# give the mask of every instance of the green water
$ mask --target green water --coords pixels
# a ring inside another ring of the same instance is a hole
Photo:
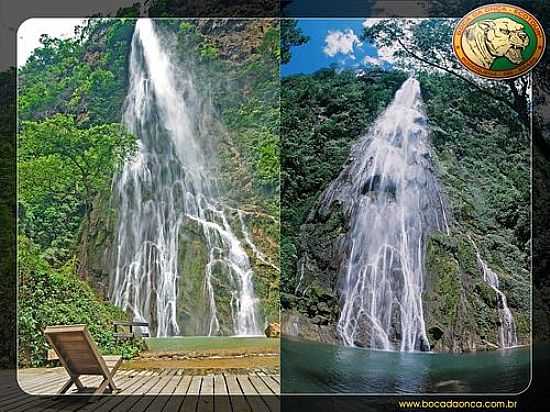
[[[189,351],[218,350],[255,350],[261,352],[278,352],[280,343],[278,338],[255,337],[239,337],[231,336],[227,337],[221,336],[187,336],[183,337],[171,337],[147,338],[146,341],[147,350],[154,352]]]
[[[519,393],[528,387],[530,378],[530,349],[525,347],[498,351],[473,353],[467,354],[386,352],[340,346],[328,345],[285,338],[281,342],[282,380],[282,393]]]

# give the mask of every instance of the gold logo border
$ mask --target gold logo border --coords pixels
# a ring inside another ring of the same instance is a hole
[[[482,6],[471,11],[460,20],[455,27],[452,38],[452,48],[456,58],[464,68],[483,78],[495,80],[502,80],[515,78],[523,75],[527,73],[537,65],[544,53],[546,46],[546,38],[544,30],[538,19],[529,12],[517,6],[501,3],[495,3]],[[504,13],[508,13],[518,17],[526,21],[532,28],[538,41],[536,49],[528,59],[513,69],[503,70],[498,71],[484,68],[473,63],[463,52],[461,42],[464,31],[475,18],[492,12]]]

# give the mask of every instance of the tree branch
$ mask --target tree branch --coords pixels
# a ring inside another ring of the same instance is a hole
[[[487,89],[483,88],[473,81],[462,75],[446,67],[433,62],[431,62],[415,53],[407,48],[401,40],[397,37],[396,39],[405,52],[421,62],[430,66],[435,67],[444,71],[464,81],[475,88],[482,93],[490,97],[503,103],[517,113],[521,120],[525,123],[525,122],[521,115],[513,103],[506,99],[491,92]]]

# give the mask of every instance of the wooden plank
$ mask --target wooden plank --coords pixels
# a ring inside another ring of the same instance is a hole
[[[23,380],[19,380],[19,384],[22,390],[31,394],[40,394],[45,393],[42,389],[43,387],[52,383],[55,381],[59,382],[60,387],[62,382],[66,381],[69,377],[63,370],[63,374],[57,374],[59,373],[51,374],[46,374],[42,376],[36,378],[31,381]],[[3,399],[6,400],[6,398]]]
[[[179,375],[180,369],[175,376],[180,378],[171,396],[164,407],[163,411],[170,412],[175,411],[179,411],[181,406],[184,401],[187,391],[191,382],[191,377],[187,375]]]
[[[269,412],[269,409],[266,403],[259,397],[256,389],[250,381],[249,376],[245,375],[238,375],[236,377],[251,407],[254,412]]]
[[[35,410],[42,410],[50,408],[54,408],[57,410],[82,410],[82,408],[86,407],[88,401],[84,402],[80,402],[73,396],[61,396],[53,398],[41,399],[39,404],[35,403],[36,398],[28,398],[31,402],[21,402],[18,408],[17,405],[13,405],[9,408],[18,411]],[[65,375],[62,380],[52,384],[47,388],[43,387],[42,393],[55,393],[68,378],[63,368],[60,368]],[[86,386],[95,385],[102,378],[95,376],[85,377],[82,379],[82,383]],[[100,397],[95,399],[99,401]]]
[[[237,380],[235,376],[225,374],[224,377],[226,384],[230,396],[230,400],[233,411],[251,411],[250,406],[247,401],[241,387]]]
[[[214,391],[215,395],[214,400],[214,408],[216,412],[231,412],[232,409],[231,406],[229,395],[224,376],[220,374],[214,376]]]
[[[78,411],[89,411],[110,410],[111,407],[121,402],[123,398],[116,396],[106,396],[102,397],[89,397],[89,403]],[[121,388],[125,388],[134,383],[140,379],[139,371],[129,370],[124,370],[122,374],[117,381],[117,385]]]
[[[248,377],[250,381],[255,388],[258,394],[263,395],[272,395],[273,393],[270,389],[261,378],[262,377],[252,375]]]
[[[129,385],[122,388],[119,394],[123,395],[134,394],[137,390],[141,388],[141,386],[150,380],[156,378],[148,372],[150,371],[144,370],[139,372],[129,383]]]
[[[41,410],[48,411],[50,410],[55,411],[79,411],[88,404],[89,398],[80,396],[77,391],[77,389],[73,384],[72,388],[72,392],[68,392],[64,395],[49,398],[50,403],[45,404],[41,406]],[[81,382],[85,388],[94,389],[92,388],[97,388],[103,379],[101,376],[86,376],[81,378]]]
[[[119,394],[131,395],[138,391],[142,385],[152,378],[147,372],[146,370],[142,370],[132,377],[130,379],[126,385],[122,387],[122,389]],[[105,401],[101,400],[101,402],[95,405],[91,405],[83,409],[84,411],[105,412],[113,410],[124,401],[124,397],[118,396],[111,397],[105,398]]]
[[[132,407],[131,412],[142,412],[146,410],[158,411],[162,410],[167,399],[164,397],[159,395],[174,376],[176,371],[175,369],[167,369],[169,370],[163,371],[164,375],[159,375],[159,381],[145,393],[143,398],[137,403]]]
[[[181,379],[181,375],[176,375],[177,369],[173,369],[167,377],[167,383],[162,389],[160,393],[149,406],[149,410],[154,411],[161,411],[165,409],[169,401],[172,397],[173,393],[177,387],[178,384]],[[179,409],[166,409],[169,410],[177,410]]]
[[[259,376],[248,376],[251,383],[255,388],[257,392],[262,400],[268,407],[271,412],[276,412],[280,410],[280,402],[278,398],[274,394],[271,390]]]
[[[83,404],[70,399],[44,400],[38,404],[32,398],[24,400],[14,399],[15,411],[23,412],[39,406],[40,410],[55,409],[101,412],[102,411],[124,411],[141,412],[152,410],[194,412],[228,412],[232,411],[276,412],[281,409],[277,398],[280,392],[279,375],[258,374],[254,376],[213,375],[209,376],[193,376],[185,375],[183,370],[167,369],[143,370],[139,371],[126,369],[121,369],[117,375],[115,381],[122,394],[138,395],[132,405],[126,403],[128,399],[116,396],[98,398],[96,402],[93,397]],[[54,392],[68,377],[61,375],[57,370],[29,379],[25,382],[31,382],[44,393],[44,389]],[[96,385],[101,377],[82,377],[82,384],[87,387]],[[63,368],[56,368],[64,374]]]
[[[160,376],[158,375],[152,375],[149,380],[142,385],[134,394],[136,394],[143,395],[148,393],[150,389],[154,387],[160,380]]]
[[[13,408],[7,409],[11,412],[30,412],[39,411],[58,410],[62,410],[55,406],[58,405],[64,400],[59,397],[50,397],[48,398],[30,398],[32,401],[25,404],[17,408]],[[73,404],[78,403],[79,404],[74,406],[82,406],[87,402],[83,399],[79,400],[80,399],[71,399]]]
[[[113,321],[112,323],[113,327],[114,325],[121,326],[143,326],[148,327],[150,323],[146,322],[139,322],[117,321]]]
[[[278,412],[280,409],[280,401],[276,395],[269,387],[265,382],[260,376],[250,376],[250,380],[252,384],[256,389],[262,399],[266,404],[271,412]]]
[[[113,337],[120,339],[130,339],[135,337],[134,333],[130,333],[116,332],[118,333],[113,333]]]
[[[2,397],[2,401],[0,404],[0,408],[12,407],[23,404],[26,400],[30,399],[30,394],[36,394],[44,391],[44,387],[48,384],[51,388],[51,392],[55,392],[68,378],[66,377],[58,377],[55,379],[50,379],[49,384],[47,381],[45,382],[36,383],[35,386],[30,387],[26,387],[24,393],[18,390],[7,395]]]
[[[56,392],[69,378],[68,376],[64,376],[56,379],[51,379],[41,382],[39,388],[38,386],[32,393],[43,394],[55,394]]]
[[[266,376],[261,376],[261,377],[264,382],[272,391],[275,395],[279,396],[280,394],[280,386],[278,381],[273,378],[273,376],[269,375],[264,375]]]
[[[188,375],[183,375],[174,392],[176,394],[187,394],[189,388],[191,383],[192,377]]]
[[[174,369],[172,374],[171,372],[170,377],[170,379],[166,386],[162,390],[161,394],[166,394],[170,395],[171,394],[176,390],[177,386],[181,379],[181,375],[177,374],[178,369]]]
[[[3,411],[18,412],[22,412],[26,410],[29,411],[33,410],[36,411],[40,410],[38,406],[46,401],[42,398],[31,397],[27,396],[24,400],[20,400],[15,404],[13,404],[5,408],[1,409]]]
[[[162,375],[160,375],[160,379],[158,384],[153,387],[148,393],[149,394],[159,394],[163,391],[164,387],[168,384],[175,374],[176,370],[174,369],[167,369],[165,373]]]
[[[189,411],[192,412],[196,411],[198,396],[200,393],[202,378],[199,376],[193,376],[192,378],[183,403],[181,406],[180,411],[187,412]]]
[[[214,412],[214,380],[213,376],[206,376],[202,378],[202,383],[200,391],[200,396],[198,400],[197,411],[200,412]]]
[[[5,410],[16,412],[34,411],[38,410],[42,411],[52,407],[64,400],[63,397],[59,396],[44,398],[33,398],[28,396],[19,398],[17,402],[11,404]],[[53,380],[49,382],[44,382],[41,387],[41,393],[46,394],[55,394],[61,385],[68,380],[68,376],[64,376],[61,380]],[[85,403],[79,403],[79,406],[83,405]]]
[[[43,403],[44,399],[37,399],[36,397],[32,397],[27,394],[21,394],[21,395],[13,398],[9,400],[2,402],[0,410],[5,411],[22,411],[28,408],[33,405],[36,405],[38,400]]]

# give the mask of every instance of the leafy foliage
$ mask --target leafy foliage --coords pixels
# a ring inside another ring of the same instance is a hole
[[[74,259],[69,260],[60,268],[52,268],[40,254],[40,252],[26,237],[20,237],[18,244],[18,257],[20,278],[19,291],[18,323],[19,329],[19,359],[22,366],[41,366],[45,364],[48,347],[43,334],[44,327],[52,325],[86,324],[94,340],[103,354],[119,354],[129,359],[144,348],[140,340],[130,340],[123,343],[117,341],[113,334],[112,321],[126,319],[126,314],[116,307],[101,300],[96,293],[86,282],[79,279],[75,274]]]
[[[455,259],[443,248],[431,247],[427,277],[433,276],[439,282],[426,282],[439,289],[435,294],[447,307],[427,306],[426,317],[448,324],[478,325],[484,320],[476,316],[476,309],[455,319],[458,297],[465,295],[467,304],[482,307],[484,289],[470,237],[474,239],[488,265],[499,274],[501,285],[519,326],[522,339],[529,334],[524,320],[529,317],[529,263],[530,233],[529,220],[530,184],[528,171],[530,158],[528,131],[518,119],[517,113],[498,99],[464,86],[464,80],[447,73],[436,71],[422,71],[416,74],[420,82],[431,134],[435,170],[450,208],[451,234],[436,234],[431,242],[458,243]],[[285,137],[282,154],[282,289],[292,301],[300,274],[296,270],[306,242],[315,238],[315,256],[321,256],[327,239],[335,239],[341,234],[342,224],[334,225],[311,214],[321,193],[340,172],[353,144],[364,134],[375,118],[387,105],[407,75],[397,70],[382,72],[372,71],[362,75],[349,71],[338,72],[326,69],[310,75],[302,75],[285,78],[282,84],[282,133]],[[476,281],[475,291],[457,294],[458,287],[471,288]],[[328,263],[318,260],[309,264],[324,268]],[[316,282],[330,274],[316,273]],[[495,331],[495,320],[485,329]],[[311,227],[319,227],[313,233]]]
[[[486,95],[500,102],[516,113],[520,121],[525,125],[529,126],[529,100],[528,89],[529,81],[527,76],[520,77],[519,79],[495,81],[483,80],[473,75],[462,67],[454,56],[450,47],[455,19],[427,19],[418,21],[405,19],[383,19],[373,25],[365,28],[362,37],[378,47],[384,47],[392,50],[399,66],[422,71],[445,73],[449,74],[461,80],[463,87]]]
[[[20,281],[18,314],[21,364],[27,366],[43,365],[45,361],[46,347],[42,331],[48,325],[86,323],[103,353],[119,353],[129,358],[141,349],[140,342],[117,342],[113,336],[111,322],[128,318],[126,314],[102,300],[86,281],[78,278],[75,259],[82,223],[89,216],[95,197],[109,190],[113,175],[120,165],[135,149],[135,138],[126,132],[118,122],[126,89],[127,56],[134,22],[126,20],[109,21],[98,19],[76,28],[76,37],[64,40],[42,36],[40,47],[35,50],[25,65],[19,69],[19,136],[17,144],[19,253],[18,257]]]
[[[67,258],[82,218],[90,212],[92,202],[99,192],[109,190],[109,184],[116,169],[135,148],[135,138],[124,132],[119,124],[104,124],[86,128],[80,128],[76,126],[73,118],[65,115],[55,115],[40,122],[23,121],[18,143],[19,195],[21,231],[47,250],[55,257]]]
[[[235,206],[247,212],[247,225],[256,244],[272,263],[278,263],[279,231],[279,181],[280,157],[279,64],[281,52],[279,25],[262,21],[240,22],[239,39],[235,39],[231,24],[222,28],[209,22],[184,21],[176,26],[168,22],[164,23],[165,29],[176,34],[176,54],[182,68],[191,72],[201,95],[210,98],[221,126],[219,131],[213,122],[212,132],[216,134],[211,140],[216,142],[220,176],[226,195]],[[279,300],[279,273],[275,268],[260,264],[255,266],[256,293],[263,298],[262,304],[269,319],[274,320],[278,318]],[[211,49],[217,52],[204,53]]]
[[[301,29],[297,27],[297,20],[293,19],[285,19],[281,21],[281,63],[284,64],[289,63],[291,59],[291,47],[299,46],[304,44],[309,41],[309,36],[304,35]]]
[[[88,20],[87,26],[76,28],[79,35],[74,38],[61,40],[44,35],[41,39],[41,46],[34,51],[27,62],[19,71],[19,118],[23,120],[37,120],[59,113],[73,114],[81,124],[93,124],[118,121],[120,117],[123,99],[126,94],[127,62],[129,42],[133,31],[133,20],[120,19],[112,23],[107,19]],[[103,43],[98,45],[100,38]]]
[[[529,174],[530,154],[528,133],[511,110],[503,110],[499,102],[483,95],[477,95],[460,89],[460,80],[447,75],[422,75],[420,79],[432,134],[432,143],[438,158],[441,179],[450,203],[452,215],[456,221],[458,231],[472,234],[487,256],[491,257],[490,265],[499,273],[510,276],[510,290],[514,292],[513,284],[526,282],[530,241],[530,190],[530,179]],[[528,305],[524,298],[522,303],[516,302],[523,310],[528,310]]]

